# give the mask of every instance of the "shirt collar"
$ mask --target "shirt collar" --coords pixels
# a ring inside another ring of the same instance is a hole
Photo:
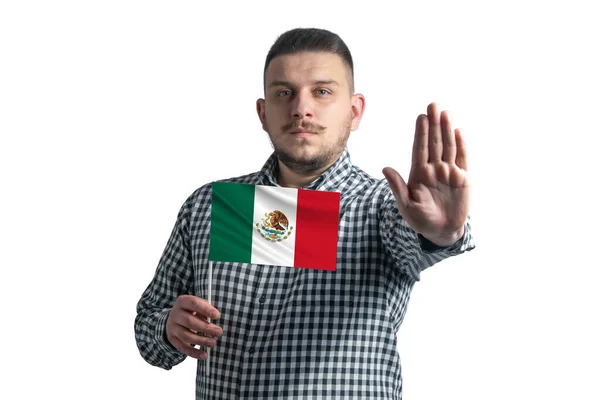
[[[335,191],[340,182],[349,176],[353,167],[347,147],[345,147],[342,153],[336,162],[311,183],[301,188],[306,189],[328,191]],[[278,161],[276,154],[272,153],[259,172],[263,175],[263,183],[267,185],[279,186],[277,178],[279,168]]]

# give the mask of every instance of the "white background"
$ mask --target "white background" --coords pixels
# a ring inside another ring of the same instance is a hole
[[[341,35],[354,53],[357,90],[368,100],[360,130],[353,132],[349,144],[353,162],[378,178],[388,164],[408,176],[415,119],[434,100],[450,111],[457,126],[465,129],[473,187],[472,220],[477,250],[427,269],[415,289],[399,338],[406,399],[599,399],[600,355],[598,245],[599,203],[597,199],[600,89],[598,51],[599,25],[593,1],[476,1],[380,2],[271,1],[209,4],[201,1],[13,1],[0,4],[0,227],[2,324],[0,328],[2,399],[194,399],[195,361],[189,358],[169,372],[148,365],[138,354],[133,329],[136,302],[152,277],[180,207],[191,191],[212,180],[257,171],[272,149],[255,113],[255,100],[262,95],[262,69],[267,50],[281,32],[298,26],[327,28]]]

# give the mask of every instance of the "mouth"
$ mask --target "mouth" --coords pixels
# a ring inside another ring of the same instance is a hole
[[[290,133],[299,138],[304,138],[316,135],[316,133],[314,132],[302,129],[294,129],[296,130],[292,130]]]

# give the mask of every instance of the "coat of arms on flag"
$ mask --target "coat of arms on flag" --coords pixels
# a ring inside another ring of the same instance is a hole
[[[266,213],[264,218],[261,218],[261,224],[256,223],[256,228],[262,237],[273,242],[280,241],[287,239],[293,230],[293,226],[288,226],[289,222],[285,214],[277,209],[269,213]]]
[[[212,201],[209,260],[251,263],[326,270],[335,270],[336,264],[340,206],[340,193],[292,188],[233,183],[229,182],[212,182]]]

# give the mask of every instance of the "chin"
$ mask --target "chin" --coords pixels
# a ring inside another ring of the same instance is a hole
[[[288,147],[281,149],[280,154],[284,154],[287,158],[291,158],[303,162],[312,162],[316,159],[321,158],[318,149],[307,148],[305,145],[301,147]]]
[[[279,160],[291,170],[302,173],[310,173],[322,170],[325,167],[330,163],[330,157],[326,154],[313,151],[299,150],[301,151],[289,151],[286,149],[274,149]]]

